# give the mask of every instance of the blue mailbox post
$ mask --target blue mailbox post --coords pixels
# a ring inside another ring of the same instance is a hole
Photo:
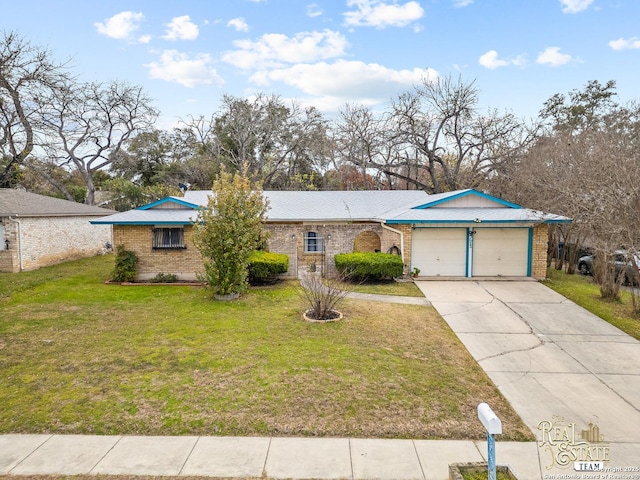
[[[485,428],[487,433],[488,453],[488,480],[496,480],[495,440],[494,434],[502,434],[502,426],[501,421],[489,406],[487,403],[480,403],[477,408],[479,419]]]

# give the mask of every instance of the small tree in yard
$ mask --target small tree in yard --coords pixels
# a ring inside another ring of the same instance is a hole
[[[193,241],[205,259],[202,279],[207,282],[215,295],[227,295],[235,293],[242,293],[247,290],[248,258],[264,239],[262,224],[265,218],[268,205],[260,189],[253,189],[247,177],[223,171],[213,185],[214,194],[210,197],[207,207],[200,210],[197,222],[194,228]]]
[[[337,279],[324,279],[320,276],[315,274],[310,273],[301,278],[301,295],[309,309],[304,313],[313,320],[328,321],[340,317],[336,309],[339,305],[347,296],[349,292],[344,289],[346,277],[342,276]]]

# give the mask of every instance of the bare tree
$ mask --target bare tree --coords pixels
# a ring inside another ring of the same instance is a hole
[[[510,113],[500,114],[495,110],[483,115],[477,111],[479,93],[473,82],[465,83],[460,79],[455,83],[450,77],[430,82],[425,79],[413,94],[405,94],[396,102],[394,114],[398,116],[401,134],[406,137],[419,155],[415,159],[429,174],[431,184],[428,189],[434,193],[462,188],[477,187],[497,168],[503,158],[523,149],[533,140],[534,134],[518,119]]]
[[[342,110],[334,128],[334,137],[336,145],[337,159],[336,172],[345,177],[343,183],[353,185],[357,188],[387,189],[419,188],[422,184],[418,172],[408,172],[406,165],[399,165],[398,160],[411,148],[397,132],[396,119],[387,112],[377,113],[365,106],[346,104]],[[360,173],[360,181],[354,178],[354,168]]]
[[[141,87],[117,81],[106,83],[90,83],[84,84],[71,81],[50,98],[50,105],[45,116],[45,125],[47,136],[44,146],[49,162],[77,169],[86,184],[87,192],[85,203],[93,205],[95,201],[95,193],[94,174],[110,165],[128,140],[136,133],[151,127],[157,115],[157,111],[152,107],[150,99]]]
[[[495,173],[505,159],[525,151],[535,138],[537,126],[528,125],[511,114],[491,111],[481,115],[478,111],[479,93],[473,82],[466,83],[459,79],[455,81],[448,77],[435,80],[425,78],[413,91],[404,93],[393,101],[391,111],[377,114],[364,106],[346,105],[341,111],[334,133],[341,166],[347,164],[358,168],[363,179],[371,178],[375,180],[374,188],[417,188],[433,193],[480,186]]]
[[[383,148],[383,121],[381,117],[376,117],[372,111],[364,106],[347,104],[340,112],[339,118],[334,130],[334,139],[336,143],[336,151],[339,157],[335,161],[336,173],[348,173],[350,177],[356,170],[360,176],[359,182],[352,178],[347,183],[359,186],[367,186],[371,178],[369,173],[371,164],[376,162]],[[354,169],[340,168],[338,167],[351,165]],[[372,184],[368,188],[375,188]]]
[[[636,105],[620,106],[613,101],[616,83],[610,82],[603,86],[596,82],[589,82],[583,91],[573,91],[569,96],[555,95],[546,103],[541,113],[542,119],[548,121],[548,128],[526,154],[515,156],[503,163],[491,185],[492,192],[531,208],[552,211],[573,218],[573,224],[565,227],[557,227],[554,231],[566,248],[571,247],[568,252],[560,252],[556,264],[558,270],[566,266],[568,273],[574,272],[577,254],[583,242],[587,243],[599,259],[595,278],[601,287],[603,297],[616,298],[623,278],[616,274],[613,263],[609,260],[616,249],[625,248],[631,255],[639,251],[640,235],[640,221],[638,214],[640,203],[640,156],[638,146],[638,134],[640,130],[640,108]]]
[[[192,118],[185,123],[184,130],[191,131],[203,150],[214,162],[221,164],[242,175],[247,175],[253,180],[262,182],[264,188],[276,188],[285,189],[289,187],[289,182],[302,175],[311,175],[325,168],[330,157],[331,147],[327,133],[327,124],[320,112],[313,107],[303,108],[296,103],[286,106],[279,96],[259,94],[251,99],[224,95],[222,99],[222,110],[208,120],[203,117]]]
[[[0,186],[7,186],[17,170],[31,153],[37,141],[38,131],[41,124],[42,109],[46,106],[43,101],[51,96],[59,85],[69,80],[69,76],[64,64],[53,62],[51,53],[45,49],[33,45],[15,32],[3,32],[0,42],[0,156],[5,156],[6,162],[0,167]]]

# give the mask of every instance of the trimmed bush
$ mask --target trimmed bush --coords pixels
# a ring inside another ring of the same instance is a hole
[[[154,277],[149,281],[152,283],[174,283],[178,281],[178,279],[177,275],[173,274],[168,274],[161,272]]]
[[[248,262],[248,277],[249,283],[253,285],[258,284],[266,283],[274,280],[275,276],[288,272],[289,255],[268,252],[260,250],[256,250],[249,255]]]
[[[392,278],[402,276],[404,271],[404,266],[402,258],[398,255],[383,253],[372,253],[356,252],[356,253],[335,254],[335,262],[337,270],[345,277],[357,280],[379,280],[385,278]]]
[[[114,269],[112,273],[112,280],[116,282],[132,282],[136,280],[137,276],[137,270],[138,258],[134,253],[125,249],[123,245],[118,245],[116,248],[116,252]]]

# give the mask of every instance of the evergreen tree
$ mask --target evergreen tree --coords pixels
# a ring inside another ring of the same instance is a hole
[[[267,202],[263,197],[261,189],[253,186],[247,177],[223,171],[213,185],[213,194],[210,198],[207,207],[200,210],[194,231],[193,242],[205,259],[203,277],[215,295],[228,295],[234,293],[242,293],[247,290],[248,264],[249,255],[264,241],[263,223],[265,219],[268,206]]]

